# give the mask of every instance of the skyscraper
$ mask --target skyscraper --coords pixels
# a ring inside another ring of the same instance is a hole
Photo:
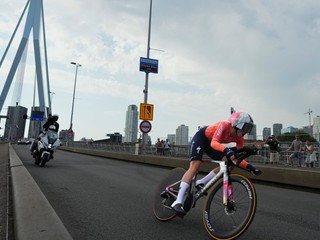
[[[320,141],[320,116],[316,116],[318,117],[313,118],[313,137],[318,141]]]
[[[281,123],[274,123],[273,126],[273,135],[278,136],[282,135],[281,134],[281,130],[283,127]]]
[[[178,127],[176,130],[176,145],[188,145],[189,143],[189,131],[188,126],[186,126],[183,124],[179,126]]]
[[[124,142],[135,142],[137,141],[138,127],[138,107],[135,105],[129,105],[126,114],[125,131]]]
[[[267,138],[270,137],[271,135],[271,128],[267,127],[263,128],[263,140],[269,139]]]

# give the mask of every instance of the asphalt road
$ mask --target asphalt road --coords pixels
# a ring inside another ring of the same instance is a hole
[[[28,152],[28,146],[16,145],[15,150],[55,210],[74,239],[78,240],[119,239],[194,239],[211,239],[207,234],[202,223],[202,216],[201,212],[203,200],[199,201],[197,207],[191,210],[183,220],[177,218],[165,223],[157,221],[153,216],[152,209],[152,201],[155,187],[160,179],[169,169],[133,163],[59,151],[55,154],[55,158],[43,168],[34,165],[33,160]],[[250,227],[239,239],[271,240],[282,239],[291,240],[318,239],[320,235],[320,191],[312,191],[300,188],[294,189],[262,184],[255,182],[258,199],[258,204],[255,218]]]

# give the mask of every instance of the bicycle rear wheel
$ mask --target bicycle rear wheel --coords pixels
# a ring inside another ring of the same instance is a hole
[[[206,229],[210,236],[214,239],[234,239],[240,236],[248,228],[254,217],[256,209],[257,201],[256,193],[253,185],[249,180],[241,175],[233,174],[229,177],[230,181],[228,185],[232,185],[233,189],[233,200],[229,202],[228,206],[224,206],[223,201],[223,180],[221,179],[213,186],[206,200],[203,213],[203,222]]]
[[[171,192],[173,192],[176,196],[179,190],[180,182],[180,181],[186,170],[182,168],[175,168],[170,171],[169,171],[167,175],[162,178],[155,190],[153,207],[153,211],[156,218],[161,221],[167,221],[172,219],[176,216],[176,212],[171,209],[171,204],[175,201],[176,197],[170,194],[165,192],[166,187],[172,184],[171,188]]]

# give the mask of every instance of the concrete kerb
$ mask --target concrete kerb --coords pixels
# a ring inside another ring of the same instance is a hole
[[[15,237],[19,240],[41,239],[52,240],[72,240],[71,236],[50,204],[32,177],[26,169],[14,150],[9,143],[9,148],[10,166],[12,178],[13,194]]]
[[[263,171],[262,175],[258,177],[254,177],[249,173],[238,168],[234,169],[233,173],[240,173],[248,178],[258,180],[269,182],[278,183],[296,186],[312,188],[316,189],[320,189],[320,171],[315,169],[315,170],[310,169],[283,167],[277,166],[273,166],[259,165],[259,169]],[[176,167],[181,167],[187,169],[189,165],[189,161],[187,159],[170,157],[163,156],[145,155],[137,155],[125,153],[112,152],[108,152],[100,150],[95,150],[83,148],[75,148],[61,147],[60,149],[77,153],[103,157],[121,160],[126,161],[130,161],[161,166],[173,168]],[[210,171],[217,166],[217,164],[211,163],[206,163],[201,165],[200,170],[201,172],[206,173]]]

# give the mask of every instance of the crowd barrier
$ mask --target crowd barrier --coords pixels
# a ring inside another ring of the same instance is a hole
[[[138,154],[142,153],[147,155],[162,156],[179,157],[188,158],[190,150],[190,145],[177,146],[177,145],[172,146],[169,148],[158,148],[154,145],[146,145],[143,150],[140,143],[132,144],[103,143],[85,142],[67,142],[66,146],[74,148],[82,148],[96,150],[125,153]],[[257,156],[250,157],[250,161],[254,163],[269,164],[277,165],[281,166],[285,166],[289,165],[288,158],[294,151],[287,151],[288,143],[283,143],[282,147],[279,153],[279,162],[275,163],[270,163],[270,151],[268,147],[259,145],[259,152]],[[293,159],[293,163],[292,167],[306,167],[305,161],[308,155],[302,151],[300,157]],[[317,160],[314,164],[314,167],[319,168],[319,163],[318,150],[317,153]],[[205,161],[208,157],[204,156]]]
[[[260,168],[262,170],[263,174],[256,178],[255,178],[249,173],[238,168],[235,169],[234,172],[239,172],[247,177],[262,181],[305,187],[316,189],[320,189],[320,168],[303,168],[291,167],[284,165],[276,165],[266,164],[264,156],[258,155],[256,156],[252,156],[247,160]],[[172,168],[177,167],[181,167],[187,169],[189,165],[188,157],[177,157],[154,154],[150,154],[140,153],[139,145],[130,152],[108,151],[100,149],[93,145],[84,147],[75,147],[73,143],[72,146],[62,146],[60,149],[77,153],[90,155],[108,158],[125,161],[129,161],[146,164],[161,166]],[[217,166],[216,164],[212,163],[201,164],[200,172],[207,173]],[[116,149],[120,149],[119,146],[113,148]]]

